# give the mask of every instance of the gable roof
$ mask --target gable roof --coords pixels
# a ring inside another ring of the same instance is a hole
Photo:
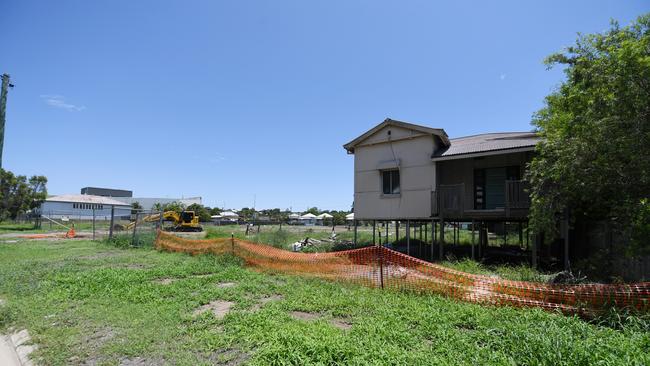
[[[395,126],[437,136],[442,140],[443,144],[448,146],[450,142],[446,133],[443,129],[433,128],[387,118],[382,122],[363,134],[343,146],[349,153],[354,153],[354,148],[368,138],[383,128],[389,126]]]
[[[483,153],[508,150],[515,150],[519,151],[534,150],[535,145],[542,140],[540,136],[533,132],[505,132],[501,133],[489,133],[456,138],[450,140],[451,143],[449,147],[436,151],[431,158],[434,160],[448,158],[461,158],[469,154]]]

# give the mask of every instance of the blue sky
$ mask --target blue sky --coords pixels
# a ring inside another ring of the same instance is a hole
[[[542,62],[547,55],[573,43],[577,34],[604,31],[612,18],[625,25],[650,8],[648,1],[494,1],[490,2],[376,1],[49,1],[6,0],[0,10],[0,72],[10,73],[16,87],[9,94],[3,166],[19,174],[46,174],[50,194],[75,193],[84,185],[131,189],[138,196],[203,196],[206,206],[251,207],[255,196],[257,207],[348,209],[353,197],[353,157],[346,154],[342,145],[388,117],[443,128],[452,137],[495,131],[529,130],[531,115],[542,106],[543,99],[563,78],[560,70],[547,71]]]

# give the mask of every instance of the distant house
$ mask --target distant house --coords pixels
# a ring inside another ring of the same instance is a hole
[[[321,214],[316,216],[316,225],[325,225],[327,221],[327,223],[331,223],[331,218],[332,220],[333,216],[327,213],[323,213]]]
[[[300,216],[302,216],[298,213],[290,213],[288,217],[288,223],[291,225],[295,225],[300,224]]]
[[[349,224],[353,224],[354,220],[354,213],[351,213],[346,215],[346,223]]]
[[[306,213],[306,214],[300,216],[299,220],[302,225],[310,226],[314,226],[315,225],[317,220],[316,215],[310,213]]]
[[[130,216],[131,212],[131,206],[120,201],[107,197],[83,194],[67,194],[48,197],[40,206],[39,211],[42,216],[53,219],[90,220],[94,217],[98,220],[110,220],[111,216],[111,209],[113,209],[116,217]]]
[[[220,214],[211,216],[212,221],[218,224],[234,224],[238,223],[240,217],[237,213],[230,211],[225,211]]]

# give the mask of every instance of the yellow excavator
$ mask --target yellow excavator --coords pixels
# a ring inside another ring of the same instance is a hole
[[[199,216],[193,211],[183,211],[179,213],[175,211],[166,211],[162,213],[164,221],[172,221],[175,225],[171,227],[171,231],[184,232],[199,232],[203,230],[201,225],[199,223]],[[155,222],[160,220],[160,213],[149,215],[142,217],[143,222]],[[125,226],[125,230],[132,229],[135,224],[135,220]]]

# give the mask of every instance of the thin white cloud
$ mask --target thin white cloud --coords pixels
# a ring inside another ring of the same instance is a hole
[[[75,111],[82,111],[87,108],[84,106],[79,106],[69,103],[65,102],[65,97],[60,95],[39,95],[44,101],[47,105],[58,108],[64,109],[72,112]]]
[[[214,163],[218,163],[226,160],[226,157],[225,157],[218,153],[213,153],[213,157],[212,155],[208,160],[209,162]]]
[[[500,74],[500,80],[503,80],[501,81],[505,80],[507,75],[505,73],[501,73],[503,74]]]

